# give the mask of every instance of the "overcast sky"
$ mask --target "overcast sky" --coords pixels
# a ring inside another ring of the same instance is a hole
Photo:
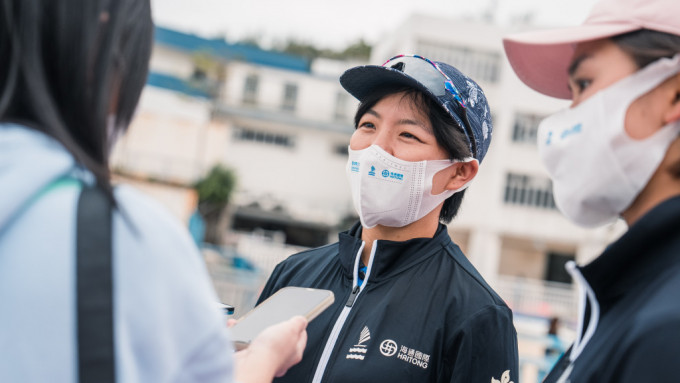
[[[262,43],[267,44],[292,38],[314,44],[321,48],[342,48],[362,38],[372,43],[412,13],[432,14],[455,18],[479,17],[490,10],[495,10],[495,18],[500,23],[511,23],[513,19],[527,13],[533,13],[535,22],[545,26],[557,26],[577,24],[584,20],[596,0],[367,0],[151,0],[155,22],[160,25],[207,37],[226,36],[230,42],[247,37],[258,37]]]

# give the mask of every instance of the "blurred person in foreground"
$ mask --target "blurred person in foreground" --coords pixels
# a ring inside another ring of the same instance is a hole
[[[91,358],[98,355],[83,355],[79,345],[92,340],[77,336],[87,323],[76,323],[81,308],[76,292],[76,241],[76,214],[80,191],[97,186],[112,206],[112,284],[112,319],[114,369],[99,381],[146,382],[267,382],[301,359],[306,339],[306,320],[298,317],[268,329],[245,351],[234,353],[210,280],[197,250],[185,229],[156,203],[126,186],[112,188],[107,158],[115,139],[126,130],[146,80],[153,32],[149,0],[0,0],[0,211],[0,382],[71,382],[84,380],[79,357]],[[107,328],[95,329],[95,334],[106,332]]]
[[[339,242],[291,256],[275,268],[260,297],[260,302],[287,285],[329,289],[335,293],[336,302],[308,326],[309,342],[301,363],[278,382],[466,382],[517,381],[518,369],[517,340],[510,309],[488,285],[449,236],[447,226],[459,209],[466,188],[476,175],[491,141],[491,114],[483,91],[475,82],[453,67],[418,56],[402,55],[391,59],[381,66],[369,65],[349,69],[340,78],[341,85],[361,102],[355,117],[355,131],[350,140],[347,169],[354,205],[360,219],[350,230],[339,234]]]
[[[545,382],[677,382],[680,360],[680,172],[680,0],[603,0],[595,5],[586,21],[581,26],[513,35],[505,39],[506,53],[516,73],[527,85],[544,94],[573,101],[570,108],[549,117],[540,124],[538,135],[539,153],[553,180],[557,206],[566,216],[579,225],[590,227],[605,225],[621,217],[628,225],[627,232],[590,263],[584,266],[568,265],[568,269],[580,287],[581,301],[577,339],[546,378]]]

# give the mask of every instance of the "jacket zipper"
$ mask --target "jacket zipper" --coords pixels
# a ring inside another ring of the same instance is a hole
[[[360,290],[360,286],[356,285],[353,289],[347,301],[345,306],[351,308]]]
[[[327,365],[340,333],[351,310],[358,296],[363,290],[366,285],[367,285],[372,265],[375,252],[377,248],[377,240],[374,240],[364,280],[360,287],[357,281],[358,263],[366,243],[362,244],[356,256],[354,265],[353,278],[353,288],[347,301],[336,321],[329,337],[323,351],[313,378],[312,383],[320,383],[326,369]]]

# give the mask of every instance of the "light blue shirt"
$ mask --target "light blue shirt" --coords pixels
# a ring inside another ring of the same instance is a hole
[[[78,167],[71,155],[56,141],[38,132],[15,125],[0,124],[0,382],[77,382],[75,295],[75,247],[76,207],[80,189],[78,182],[66,183],[47,192],[41,192],[56,180],[64,177],[85,180],[92,177]],[[129,187],[116,187],[115,195],[118,207],[113,216],[114,321],[117,379],[122,382],[231,382],[233,373],[232,350],[222,316],[215,303],[217,299],[203,262],[185,228],[156,202]]]

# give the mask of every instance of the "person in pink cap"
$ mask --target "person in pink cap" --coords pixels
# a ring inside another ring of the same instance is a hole
[[[584,266],[566,265],[581,290],[579,324],[575,342],[557,363],[543,382],[677,382],[680,360],[680,127],[680,0],[602,0],[594,8],[581,26],[511,35],[503,40],[509,61],[520,79],[533,89],[549,96],[573,100],[571,107],[548,117],[539,126],[538,140],[539,154],[553,180],[556,204],[567,217],[581,226],[594,227],[610,223],[620,217],[629,225],[628,231],[592,262]]]

